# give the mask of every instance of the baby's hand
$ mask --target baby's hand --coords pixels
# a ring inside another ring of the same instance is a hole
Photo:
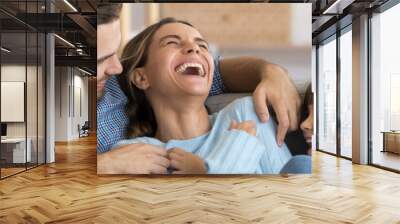
[[[179,148],[174,148],[168,151],[168,157],[170,160],[170,164],[172,168],[177,169],[171,173],[175,174],[203,174],[207,173],[207,170],[203,159],[189,152],[187,152]]]
[[[244,131],[251,135],[256,136],[256,124],[255,122],[251,120],[238,123],[234,120],[232,120],[229,130],[235,129]]]

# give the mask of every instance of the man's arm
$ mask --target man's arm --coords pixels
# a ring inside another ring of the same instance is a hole
[[[266,74],[267,71],[272,69],[275,65],[268,62],[262,59],[254,57],[236,57],[232,58],[221,59],[219,62],[219,70],[222,77],[226,92],[252,92]]]
[[[271,105],[275,112],[279,123],[277,137],[278,144],[282,145],[287,131],[297,129],[299,120],[299,111],[301,103],[300,97],[295,87],[286,70],[280,66],[266,61],[262,59],[253,57],[237,57],[233,58],[225,59],[220,60],[219,70],[223,80],[226,92],[249,92],[254,91],[253,98],[256,112],[261,121],[266,122],[269,118],[268,105]]]
[[[167,150],[160,147],[154,145],[148,144],[134,143],[136,144],[123,145],[109,151],[103,153],[97,154],[97,173],[100,174],[167,174],[167,168],[171,165],[167,157]]]

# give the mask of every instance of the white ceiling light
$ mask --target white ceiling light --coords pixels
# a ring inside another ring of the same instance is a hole
[[[3,51],[7,53],[10,53],[12,51],[6,48],[2,47],[1,46],[1,51]]]
[[[344,9],[354,2],[354,0],[337,0],[325,10],[324,11],[322,14],[342,14]]]
[[[53,35],[58,38],[58,39],[62,41],[66,44],[73,48],[75,48],[75,45],[74,45],[65,39],[60,36],[56,34]]]
[[[65,3],[66,4],[75,12],[79,12],[78,11],[70,2],[67,1],[69,0],[63,0]]]
[[[77,48],[76,51],[79,55],[83,55],[83,50],[79,48]]]
[[[82,69],[78,67],[78,71],[79,70],[84,73],[90,76],[93,75],[87,71]]]

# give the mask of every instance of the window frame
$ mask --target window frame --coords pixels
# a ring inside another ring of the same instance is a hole
[[[400,0],[389,0],[378,7],[368,11],[368,30],[367,34],[368,44],[368,67],[367,71],[368,83],[368,109],[367,113],[368,119],[368,154],[367,152],[368,158],[368,165],[379,168],[385,170],[397,173],[400,173],[400,170],[399,170],[382,165],[374,163],[373,160],[373,143],[372,120],[372,95],[373,91],[372,84],[372,57],[373,52],[372,49],[372,45],[373,40],[372,35],[373,28],[372,27],[372,19],[374,18],[374,14],[381,14],[395,6],[400,4]]]
[[[316,45],[316,86],[317,90],[316,99],[316,113],[317,117],[316,128],[316,151],[322,152],[348,160],[352,161],[352,158],[342,155],[341,150],[341,129],[340,106],[341,101],[340,92],[341,72],[340,59],[341,61],[340,52],[340,37],[348,32],[352,32],[352,23],[350,23],[345,26],[334,33],[328,37],[320,41]],[[318,113],[319,115],[319,108],[320,100],[318,96],[321,90],[319,88],[320,76],[319,72],[320,60],[319,51],[320,45],[328,43],[332,41],[336,41],[336,102],[336,153],[329,152],[323,149],[320,149],[319,137],[320,135]]]

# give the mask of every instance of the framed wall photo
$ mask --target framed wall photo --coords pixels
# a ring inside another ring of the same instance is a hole
[[[24,122],[24,111],[25,91],[25,82],[1,82],[1,122]]]
[[[277,138],[276,120],[271,114],[271,121],[265,126],[257,115],[251,95],[259,84],[264,91],[281,92],[281,97],[288,98],[279,102],[290,102],[300,98],[298,93],[311,96],[311,57],[312,47],[311,4],[266,4],[262,3],[246,4],[206,3],[202,4],[188,3],[140,3],[141,4],[124,4],[120,19],[122,42],[120,52],[121,62],[125,71],[142,71],[123,73],[118,81],[128,99],[144,99],[128,101],[124,109],[129,121],[123,122],[113,121],[120,116],[112,110],[102,109],[98,114],[97,144],[98,162],[98,174],[268,174],[291,173],[311,173],[311,151],[313,119],[310,111],[312,99],[307,97],[302,110],[307,133],[299,132],[296,139],[302,142],[301,146],[292,139]],[[158,155],[162,165],[147,159],[139,159],[138,155],[123,156],[119,159],[105,160],[110,154],[115,147],[128,148],[123,145],[133,145],[145,142],[165,150],[165,156]],[[279,78],[287,77],[287,85],[274,84],[262,85],[260,78],[271,71],[279,72]],[[145,170],[135,168],[124,170],[115,167],[129,167],[119,165],[127,158],[129,164],[142,162],[152,168]],[[226,91],[220,90],[221,96],[208,97],[210,92],[218,86],[218,80],[213,83],[214,77],[225,77],[221,82],[226,87]],[[110,35],[107,29],[98,29],[98,37]],[[104,48],[109,41],[105,39],[98,42],[98,49]],[[302,160],[295,169],[291,166],[297,158]],[[247,125],[258,127],[245,130],[240,128]],[[182,164],[192,164],[191,168]],[[234,93],[245,93],[239,96]],[[280,90],[272,90],[275,86]]]

